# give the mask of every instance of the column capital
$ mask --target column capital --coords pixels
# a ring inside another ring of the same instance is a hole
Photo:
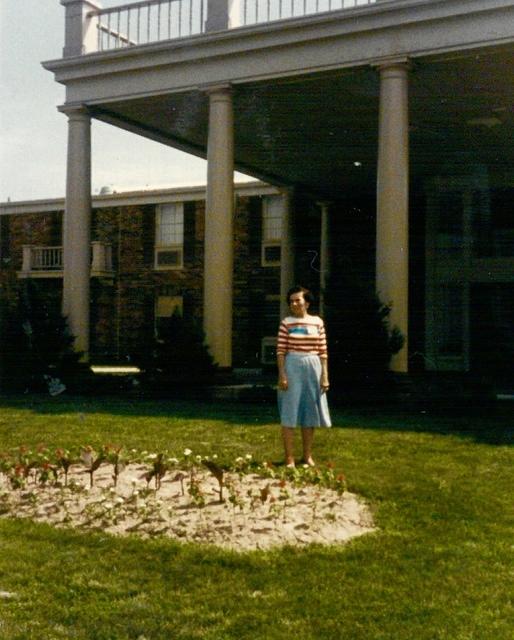
[[[225,83],[221,84],[203,85],[202,89],[208,96],[212,98],[217,96],[221,98],[224,97],[229,98],[233,93],[233,89],[231,83]]]
[[[412,66],[412,62],[410,58],[406,56],[399,56],[395,57],[387,58],[371,64],[371,66],[381,72],[384,71],[401,69],[404,70],[409,70]]]
[[[91,118],[90,113],[87,107],[83,105],[65,105],[67,104],[58,106],[58,111],[67,115],[69,119],[78,119]]]

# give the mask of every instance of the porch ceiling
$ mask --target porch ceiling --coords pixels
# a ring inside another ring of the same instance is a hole
[[[234,85],[235,137],[236,166],[239,170],[279,185],[296,185],[323,197],[337,197],[346,192],[374,189],[376,165],[379,81],[378,72],[368,67]],[[411,171],[413,176],[432,174],[457,153],[490,164],[514,165],[514,63],[513,48],[490,52],[462,54],[438,59],[417,59],[410,73],[410,121]],[[206,153],[208,106],[206,95],[199,90],[126,100],[116,100],[91,107],[94,117],[204,157]]]

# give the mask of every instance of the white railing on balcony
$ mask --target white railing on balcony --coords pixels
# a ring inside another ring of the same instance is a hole
[[[23,251],[23,258],[21,274],[24,277],[35,276],[44,277],[49,274],[62,275],[63,267],[63,246],[44,246],[24,245],[22,249]],[[99,241],[93,241],[91,244],[91,276],[104,276],[112,274],[112,247],[110,243]]]
[[[374,5],[378,0],[144,0],[137,2],[132,2],[109,8],[101,8],[88,11],[86,15],[88,24],[96,30],[96,51],[104,51],[191,36],[207,32],[313,15],[314,14]],[[88,53],[95,49],[94,45],[82,48],[83,53]],[[88,30],[84,24],[84,33]]]
[[[206,0],[147,0],[139,2],[125,4],[116,7],[91,11],[88,16],[97,17],[97,50],[101,51],[173,39],[203,33],[206,16]]]
[[[62,247],[53,246],[45,247],[25,246],[23,249],[23,271],[58,271],[63,269],[63,254]]]
[[[273,21],[305,16],[344,9],[350,9],[368,5],[375,4],[376,0],[239,0],[241,5],[240,10],[240,25],[246,25],[259,24]]]

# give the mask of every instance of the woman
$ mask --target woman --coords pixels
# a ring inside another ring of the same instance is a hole
[[[297,426],[302,428],[303,462],[313,467],[312,448],[314,428],[319,426],[330,427],[331,423],[328,407],[326,392],[329,388],[327,357],[327,346],[323,319],[307,312],[314,298],[309,290],[300,286],[295,286],[287,292],[287,301],[291,314],[282,320],[279,328],[277,344],[278,386],[278,399],[285,454],[285,462],[288,467],[294,467],[295,462],[293,450],[294,430]]]

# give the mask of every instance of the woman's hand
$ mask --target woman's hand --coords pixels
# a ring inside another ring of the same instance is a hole
[[[286,376],[280,376],[278,380],[278,388],[283,391],[286,391],[288,388],[288,381]]]

